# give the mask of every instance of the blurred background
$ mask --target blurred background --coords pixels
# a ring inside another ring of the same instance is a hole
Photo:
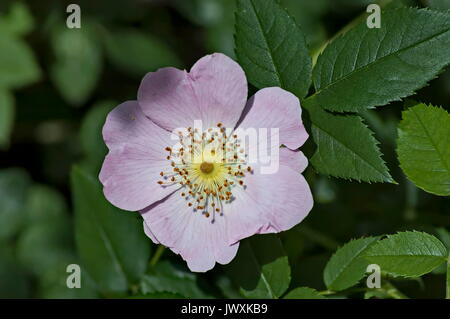
[[[137,88],[144,74],[167,65],[189,69],[193,63],[205,54],[221,52],[234,58],[234,0],[166,0],[76,1],[81,8],[81,29],[66,28],[67,6],[75,1],[21,1],[1,0],[0,5],[0,298],[93,298],[134,295],[138,291],[165,290],[193,297],[239,297],[238,292],[225,274],[225,267],[219,266],[207,274],[195,275],[187,271],[181,258],[166,251],[159,267],[148,273],[145,282],[132,284],[127,291],[112,295],[100,292],[94,281],[86,279],[81,289],[67,289],[66,284],[66,265],[80,262],[75,243],[73,200],[70,184],[70,171],[75,163],[96,177],[107,152],[100,133],[107,113],[120,102],[136,99]],[[364,117],[380,141],[385,160],[398,184],[366,184],[318,176],[310,166],[305,174],[313,190],[316,204],[309,216],[302,224],[280,235],[292,268],[291,288],[305,285],[320,290],[325,289],[322,278],[325,263],[338,246],[353,238],[394,232],[409,229],[423,230],[436,235],[449,246],[450,212],[449,199],[427,194],[408,182],[399,170],[395,152],[397,128],[403,103],[393,103],[387,107],[365,113]],[[280,0],[303,29],[313,57],[337,33],[361,19],[370,0]],[[444,269],[439,269],[419,280],[396,280],[396,285],[410,297],[436,298],[444,296]],[[411,98],[418,101],[450,108],[450,69]],[[429,6],[441,10],[450,9],[449,0],[380,1],[381,5]],[[314,145],[309,141],[306,152],[310,157],[314,151]],[[142,232],[142,224],[138,222],[135,232]]]

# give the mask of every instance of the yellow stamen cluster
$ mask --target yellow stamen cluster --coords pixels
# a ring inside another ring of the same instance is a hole
[[[168,154],[166,158],[169,162],[170,169],[159,174],[162,178],[158,182],[162,187],[177,184],[182,185],[181,195],[186,201],[186,205],[195,211],[199,211],[206,217],[212,217],[213,223],[217,214],[223,215],[223,206],[234,199],[232,190],[236,187],[246,187],[244,180],[246,173],[253,173],[252,168],[246,164],[246,155],[236,134],[228,133],[221,123],[217,123],[217,127],[211,128],[201,133],[199,129],[190,127],[184,132],[178,132],[179,143],[177,147],[166,147],[165,150]]]

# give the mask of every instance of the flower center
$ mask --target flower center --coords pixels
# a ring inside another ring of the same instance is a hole
[[[202,173],[206,174],[210,174],[214,169],[214,164],[208,162],[204,162],[200,165],[200,169]]]
[[[244,151],[237,136],[227,132],[220,122],[217,127],[211,128],[204,132],[189,127],[185,132],[178,132],[179,142],[177,147],[166,147],[164,151],[168,152],[167,158],[169,165],[169,169],[160,173],[161,179],[157,183],[164,187],[176,184],[181,186],[181,195],[186,201],[187,206],[192,208],[195,213],[199,211],[206,217],[212,216],[212,222],[214,222],[216,214],[223,215],[223,208],[234,199],[233,194],[236,186],[245,189],[244,179],[247,173],[253,173],[252,168],[247,165],[247,156]]]

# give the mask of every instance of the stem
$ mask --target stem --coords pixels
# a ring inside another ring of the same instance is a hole
[[[446,299],[450,299],[450,255],[448,256],[447,265],[446,283]]]
[[[298,232],[305,237],[313,242],[322,246],[327,249],[331,250],[332,251],[336,250],[339,246],[339,244],[337,241],[322,233],[305,225],[302,225],[302,226],[298,228]]]
[[[365,292],[367,291],[367,288],[359,287],[353,287],[340,291],[325,290],[317,292],[319,293],[319,294],[324,296],[333,295],[340,295],[338,294],[346,295],[354,293]]]
[[[412,221],[417,218],[417,214],[416,209],[418,198],[418,188],[411,182],[405,178],[406,182],[406,202],[404,216],[405,220],[410,221]]]
[[[318,292],[320,295],[330,295],[335,293],[334,291],[326,290]]]
[[[163,254],[165,250],[165,247],[161,245],[159,245],[154,255],[151,259],[149,265],[152,267],[156,265]]]
[[[386,293],[386,294],[395,299],[409,299],[409,298],[397,289],[392,283],[388,282],[386,282],[386,283],[383,288],[383,289]]]

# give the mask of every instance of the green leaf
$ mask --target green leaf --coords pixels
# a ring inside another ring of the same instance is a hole
[[[426,0],[427,3],[430,8],[441,10],[450,10],[450,0]]]
[[[0,15],[0,33],[7,33],[11,35],[15,35],[20,36],[24,35],[33,30],[34,24],[33,18],[28,8],[24,3],[20,2],[12,2],[11,6],[7,15]]]
[[[79,264],[78,260],[74,258],[70,260],[62,260],[57,264],[47,269],[47,271],[39,276],[38,294],[38,298],[55,299],[77,299],[81,298],[83,299],[90,298],[90,299],[99,297],[95,286],[95,282],[89,277],[88,273],[81,267],[81,275],[80,280],[81,288],[71,288],[67,287],[67,279],[70,274],[66,271],[69,264]]]
[[[307,287],[299,287],[289,292],[284,298],[285,299],[325,299],[325,297],[321,295],[314,289]]]
[[[210,27],[219,23],[221,17],[224,13],[224,7],[234,1],[224,0],[174,0],[173,4],[179,12],[193,23],[202,26],[206,27]]]
[[[447,229],[441,227],[436,229],[436,232],[438,236],[438,238],[446,247],[449,252],[450,252],[450,232],[446,230]],[[446,274],[447,270],[447,264],[444,263],[432,271],[433,274]]]
[[[450,194],[450,116],[444,109],[423,104],[419,104],[406,110],[402,114],[403,118],[399,125],[397,145],[398,144],[397,152],[400,166],[411,181],[416,185],[426,191],[438,195],[446,196]]]
[[[238,0],[235,29],[236,55],[241,65],[244,69],[250,82],[258,88],[277,86],[292,92],[300,98],[305,96],[310,86],[312,63],[308,51],[303,33],[295,22],[279,4],[272,0]]]
[[[33,53],[27,44],[20,39],[8,34],[1,34],[0,39],[0,88],[19,88],[36,82],[41,77],[41,72]]]
[[[365,275],[367,267],[369,263],[361,256],[371,245],[379,239],[379,237],[368,237],[366,238],[362,238],[350,241],[336,251],[327,264],[324,271],[324,282],[329,290],[340,291],[356,285]]]
[[[364,109],[386,104],[408,96],[424,86],[438,74],[450,61],[450,13],[439,12],[423,9],[401,8],[382,12],[381,28],[368,29],[365,21],[328,45],[319,58],[313,72],[313,77],[316,93],[308,99],[331,111],[346,112],[360,111]]]
[[[220,290],[222,294],[225,298],[232,299],[242,299],[242,297],[240,293],[238,288],[234,285],[230,278],[225,275],[227,274],[222,274],[224,275],[221,275],[217,278],[215,283],[216,285]]]
[[[13,126],[15,109],[14,98],[10,92],[6,90],[0,89],[0,149],[5,149],[9,146],[9,142],[10,136]]]
[[[68,217],[67,210],[68,212],[67,204],[62,194],[55,190],[45,185],[41,185],[37,184],[30,187],[26,205],[26,224],[47,223],[55,221],[59,221]]]
[[[107,34],[105,41],[106,45],[106,52],[111,62],[119,69],[126,73],[140,77],[146,73],[162,67],[173,66],[181,66],[180,60],[168,46],[156,37],[131,29],[123,29]]]
[[[24,267],[30,272],[39,276],[44,274],[50,268],[55,266],[63,260],[67,261],[66,265],[70,264],[75,258],[73,239],[72,226],[66,218],[62,218],[51,222],[44,222],[33,224],[29,224],[23,231],[18,239],[17,248],[17,252],[18,258]]]
[[[106,100],[97,103],[91,108],[85,116],[81,125],[80,132],[80,142],[85,158],[85,166],[95,175],[99,173],[100,169],[108,150],[103,139],[102,130],[108,114],[118,103]]]
[[[27,173],[23,169],[15,168],[6,169],[0,170],[0,240],[8,239],[16,235],[24,224],[25,218],[25,204],[28,194],[30,182],[30,179]]]
[[[320,173],[342,178],[370,182],[386,182],[395,183],[389,173],[388,169],[381,157],[381,154],[377,145],[378,141],[373,137],[373,134],[363,122],[360,117],[351,115],[343,116],[336,116],[321,109],[316,105],[307,108],[312,124],[311,128],[314,141],[317,145],[317,149],[311,160],[314,167]]]
[[[149,269],[148,273],[143,278],[140,285],[141,287],[141,292],[143,295],[167,292],[184,296],[190,298],[206,298],[209,296],[199,288],[197,281],[197,275],[181,270],[177,268],[167,261],[160,261],[157,265]]]
[[[3,243],[0,246],[0,298],[30,298],[30,284],[26,274],[15,259],[13,249]]]
[[[55,57],[55,61],[51,68],[51,77],[55,85],[64,99],[69,103],[75,105],[81,105],[89,98],[95,87],[100,76],[102,65],[101,47],[94,34],[94,26],[83,21],[83,27],[79,29],[69,29],[65,27],[57,28],[51,35],[51,43]]]
[[[364,299],[386,299],[393,298],[389,296],[385,290],[379,289],[370,289],[364,293]]]
[[[364,257],[371,263],[378,264],[382,271],[386,272],[395,276],[412,277],[418,277],[430,272],[437,267],[446,261],[448,253],[444,245],[435,237],[426,233],[412,231],[398,233],[394,235],[388,235],[386,239],[379,241],[373,245],[365,252]]]
[[[74,167],[71,174],[73,201],[75,209],[75,234],[77,247],[83,265],[92,278],[98,284],[101,291],[108,292],[122,292],[127,290],[129,285],[138,281],[145,271],[150,253],[150,244],[142,229],[142,219],[135,213],[122,211],[108,203],[104,197],[98,180],[79,168]]]
[[[65,201],[61,194],[54,190],[46,186],[40,185],[34,185],[29,188],[26,204],[24,209],[25,213],[24,226],[18,238],[17,245],[17,257],[25,269],[41,278],[49,269],[62,262],[66,262],[66,265],[72,263],[75,257],[75,252],[73,240],[73,228],[68,213]]]
[[[279,298],[287,289],[291,279],[291,272],[288,259],[283,249],[282,243],[276,235],[265,235],[254,237],[241,241],[237,256],[227,267],[227,271],[233,280],[240,288],[241,294],[248,298]]]
[[[440,227],[442,228],[437,228],[436,231],[441,241],[442,241],[449,251],[450,251],[450,232],[444,228]]]

